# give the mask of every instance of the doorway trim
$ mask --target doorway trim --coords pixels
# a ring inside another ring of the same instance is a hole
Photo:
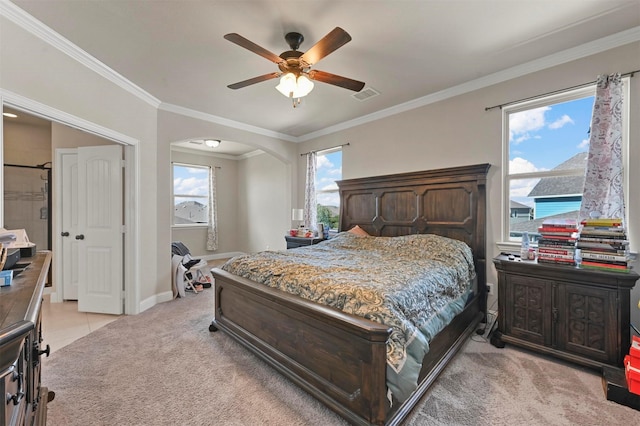
[[[124,221],[125,225],[124,242],[124,311],[126,315],[134,315],[140,313],[140,273],[139,269],[140,247],[140,217],[138,202],[140,198],[140,147],[139,140],[91,122],[6,90],[0,88],[0,105],[5,105],[39,117],[60,123],[123,145],[125,170],[124,175]],[[61,260],[59,256],[53,256],[54,276],[55,282],[59,282],[58,276],[61,266]],[[61,250],[61,243],[59,235],[53,234],[52,248],[57,251]],[[0,223],[4,223],[4,197],[0,197]],[[2,124],[0,119],[0,147],[4,146],[4,136]],[[53,205],[54,211],[60,211],[59,200],[54,196]],[[62,302],[62,293],[58,301],[58,294],[52,293],[51,298],[52,302]],[[56,215],[56,229],[60,229],[59,223],[60,215]],[[0,184],[4,182],[3,172],[0,167]],[[0,148],[0,160],[4,164],[3,151]]]

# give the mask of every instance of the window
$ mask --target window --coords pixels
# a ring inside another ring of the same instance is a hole
[[[342,150],[340,148],[317,152],[316,161],[316,177],[315,182],[317,206],[317,222],[322,223],[332,231],[337,231],[339,227],[340,199],[338,188],[336,181],[342,180]]]
[[[178,226],[183,225],[208,225],[209,187],[210,178],[209,180],[210,167],[203,166],[173,163],[173,205],[174,209],[173,220],[173,224]]]
[[[505,221],[503,235],[503,241],[520,241],[523,233],[527,231],[533,243],[538,239],[537,229],[546,218],[578,218],[582,196],[589,145],[589,132],[596,85],[532,101],[503,109],[506,146],[505,177]]]

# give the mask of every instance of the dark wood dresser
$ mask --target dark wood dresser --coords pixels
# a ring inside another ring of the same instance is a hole
[[[502,255],[493,259],[498,275],[498,329],[492,337],[492,343],[500,348],[506,342],[597,369],[607,366],[622,367],[623,359],[630,349],[630,291],[640,276],[635,272],[622,273],[588,270],[570,266],[538,263],[534,261],[510,261],[507,256]]]
[[[21,263],[31,262],[23,272],[13,279],[12,286],[0,287],[0,393],[5,397],[0,409],[0,425],[45,425],[49,390],[41,385],[41,364],[40,359],[43,354],[49,355],[49,347],[42,348],[41,316],[42,296],[51,261],[51,252],[43,251],[32,257],[23,259]]]

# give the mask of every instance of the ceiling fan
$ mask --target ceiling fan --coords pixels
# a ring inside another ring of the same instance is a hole
[[[236,33],[225,34],[224,38],[265,58],[277,64],[280,71],[266,74],[226,86],[232,89],[237,89],[261,82],[281,77],[280,84],[275,88],[288,97],[298,99],[308,94],[313,88],[312,80],[318,81],[358,92],[364,87],[365,83],[323,71],[310,69],[313,65],[351,40],[351,36],[340,27],[336,27],[307,51],[303,53],[297,50],[304,40],[302,33],[290,32],[285,35],[285,39],[291,50],[276,55]]]

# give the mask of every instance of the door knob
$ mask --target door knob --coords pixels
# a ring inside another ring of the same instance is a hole
[[[84,240],[84,235],[82,234],[78,235],[76,235],[75,238],[77,240]]]
[[[68,237],[70,235],[69,232],[68,232],[64,231],[66,232],[61,232],[61,236],[64,237]]]

